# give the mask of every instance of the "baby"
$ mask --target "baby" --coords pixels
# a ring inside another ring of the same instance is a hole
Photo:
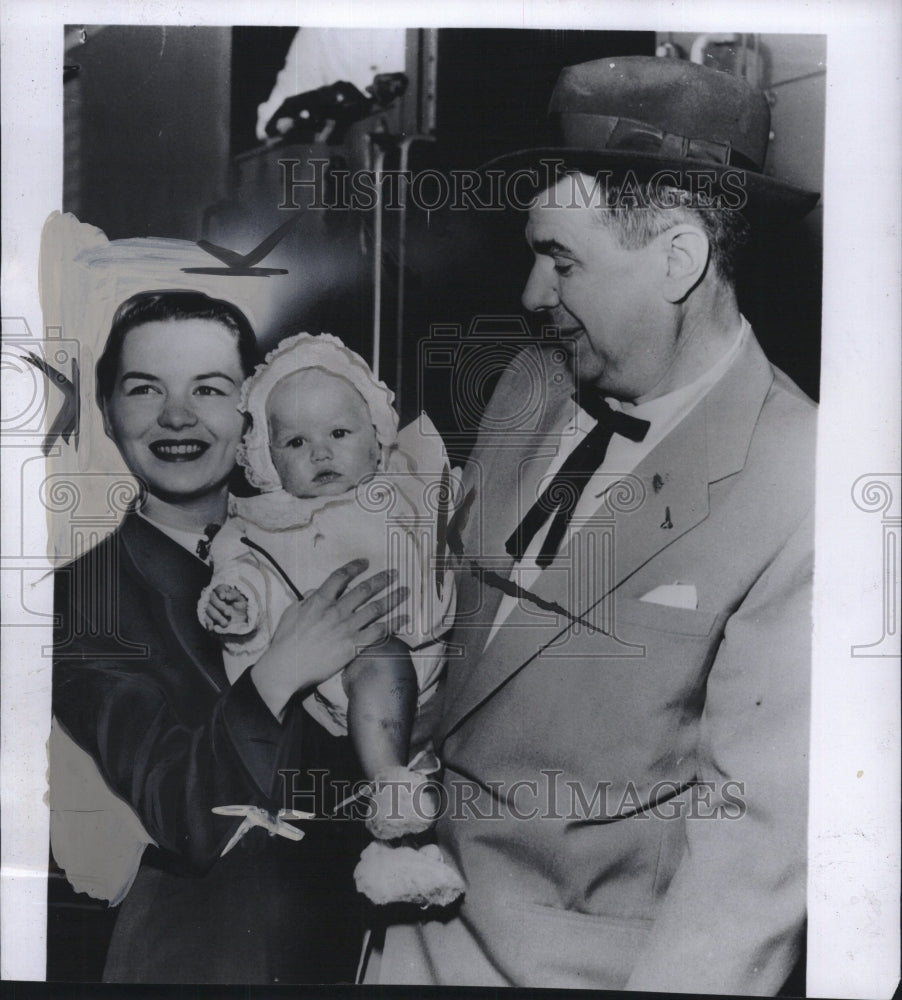
[[[388,840],[420,832],[431,826],[427,795],[403,796],[426,782],[425,775],[406,768],[416,708],[433,696],[443,664],[443,648],[437,639],[449,626],[455,593],[450,573],[437,572],[436,488],[441,474],[447,501],[450,481],[442,440],[426,418],[398,433],[392,392],[375,378],[363,359],[332,336],[300,334],[282,342],[243,385],[240,405],[251,421],[237,456],[261,496],[230,500],[229,519],[211,543],[213,578],[200,599],[199,615],[205,626],[223,637],[225,669],[232,683],[260,657],[288,605],[319,585],[332,570],[352,559],[366,557],[372,572],[391,566],[410,593],[401,609],[408,617],[402,629],[378,648],[363,651],[345,669],[306,696],[303,707],[334,735],[349,733],[364,772],[374,788],[374,808],[367,826],[377,837]],[[357,871],[358,886],[379,903],[406,898],[421,904],[449,902],[463,886],[432,848],[387,850],[381,845],[370,845]],[[410,884],[410,864],[418,871],[412,893],[386,888],[390,882]],[[377,795],[386,782],[395,782],[389,801]]]

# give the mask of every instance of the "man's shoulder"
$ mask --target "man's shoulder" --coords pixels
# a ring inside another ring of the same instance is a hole
[[[781,442],[783,450],[792,449],[813,456],[816,441],[818,408],[816,403],[800,389],[792,379],[778,368],[774,367],[774,379],[762,408],[761,431],[768,432]]]
[[[799,408],[800,412],[805,411],[813,421],[816,417],[818,406],[788,375],[775,365],[771,365],[774,375],[774,381],[770,392],[776,397],[787,404]]]
[[[817,426],[817,406],[787,375],[771,363],[755,339],[751,337],[740,355],[725,375],[711,391],[706,402],[709,418],[709,448],[722,455],[726,449],[732,449],[734,459],[723,464],[728,465],[746,451],[746,459],[756,456],[769,464],[794,463],[813,466]]]
[[[768,496],[780,495],[782,509],[787,516],[808,509],[814,501],[817,428],[817,406],[791,379],[778,369],[773,369],[773,380],[764,398],[750,437],[740,476]]]

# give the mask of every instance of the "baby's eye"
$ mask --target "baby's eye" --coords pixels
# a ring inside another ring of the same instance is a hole
[[[303,437],[297,436],[287,441],[285,446],[291,448],[300,448],[304,445],[305,441]]]
[[[342,428],[336,428],[331,432],[331,436],[335,439],[340,439],[345,437],[352,432],[348,429]]]

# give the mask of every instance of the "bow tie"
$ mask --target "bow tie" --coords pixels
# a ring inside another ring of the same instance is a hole
[[[208,560],[212,540],[220,529],[221,525],[217,523],[210,523],[204,529],[203,536],[198,542],[196,548],[196,553],[199,558],[205,562]]]
[[[643,440],[650,426],[649,422],[613,409],[606,403],[600,391],[592,387],[579,387],[573,396],[578,405],[596,419],[597,423],[567,458],[507,541],[505,547],[508,554],[520,561],[535,535],[551,515],[552,521],[535,561],[542,570],[552,563],[586,484],[603,462],[612,436],[616,433],[637,442]]]

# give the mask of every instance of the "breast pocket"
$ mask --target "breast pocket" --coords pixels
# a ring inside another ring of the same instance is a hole
[[[648,601],[621,597],[614,600],[613,607],[614,621],[618,624],[670,634],[702,637],[710,634],[720,616],[718,612],[679,608]]]

